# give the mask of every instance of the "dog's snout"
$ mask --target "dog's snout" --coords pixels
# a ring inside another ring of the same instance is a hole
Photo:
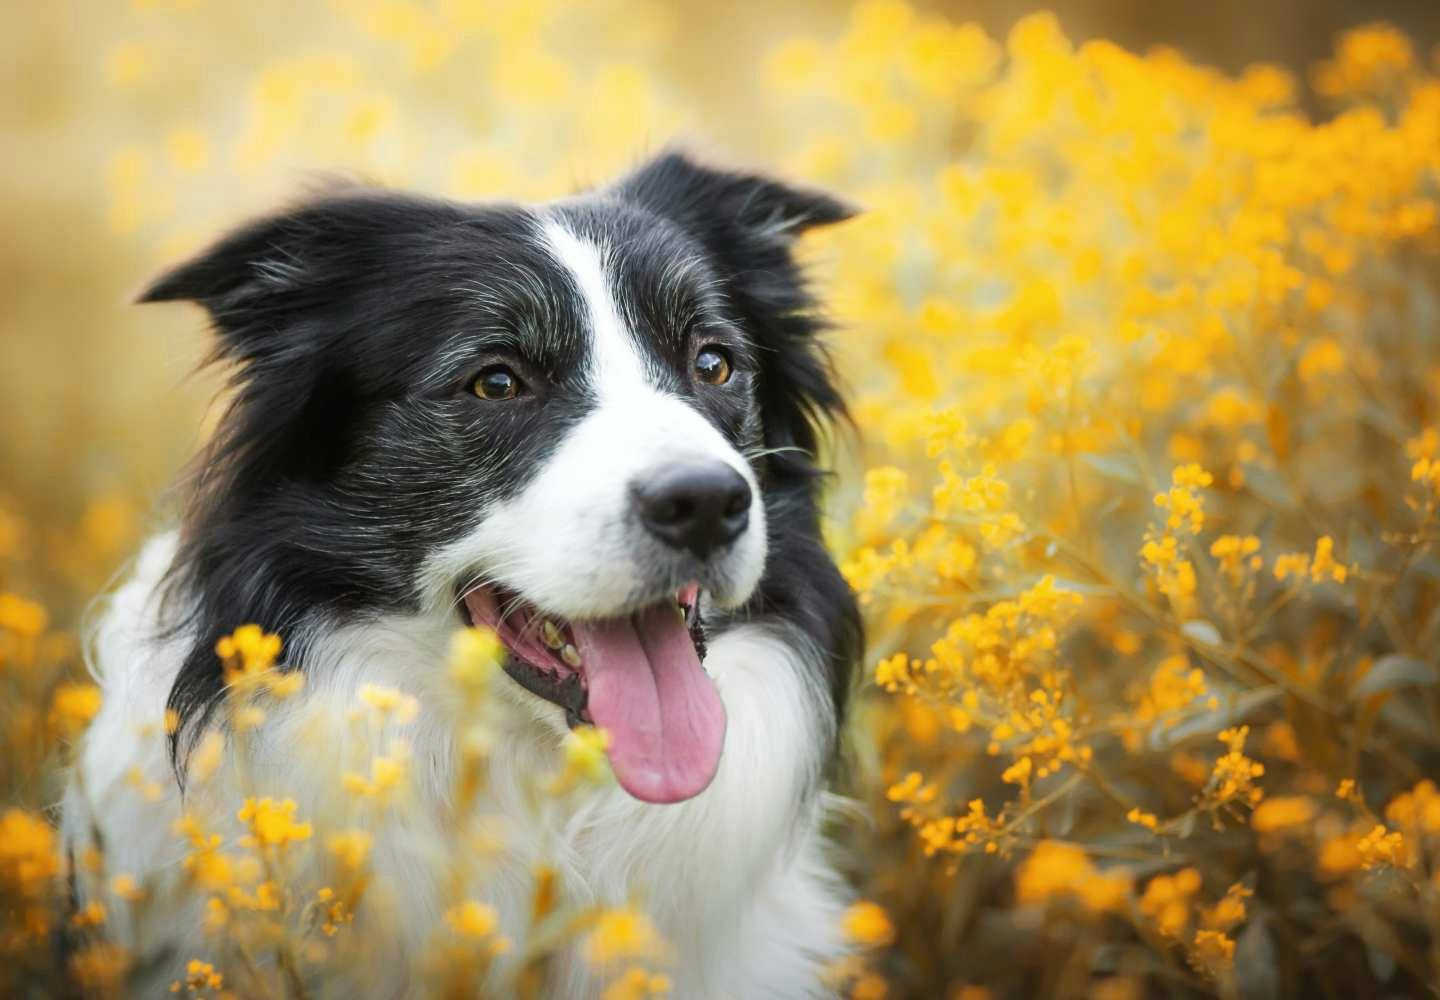
[[[671,546],[686,549],[701,559],[734,541],[748,525],[752,491],[744,477],[722,461],[678,465],[648,475],[632,484],[631,490],[640,518],[650,533]]]

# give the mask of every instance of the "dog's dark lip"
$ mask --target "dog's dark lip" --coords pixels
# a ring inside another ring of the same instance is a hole
[[[562,678],[546,672],[509,652],[503,665],[506,673],[526,690],[563,708],[566,714],[566,722],[572,729],[579,725],[594,723],[587,711],[588,694],[580,674],[571,674]]]
[[[588,693],[582,668],[563,675],[520,656],[507,642],[505,660],[502,666],[506,673],[525,690],[562,708],[569,728],[594,724],[587,710]],[[706,632],[700,615],[698,593],[693,603],[678,605],[683,609],[689,633],[702,664],[707,653]],[[456,604],[462,623],[472,628],[476,625],[465,598],[469,590],[456,587]],[[503,607],[524,601],[518,594],[494,586],[497,603]]]
[[[564,709],[567,723],[572,729],[579,725],[592,723],[586,708],[587,696],[583,675],[578,672],[560,674],[521,656],[507,643],[503,670],[520,686],[531,693]],[[466,591],[457,589],[457,605],[463,624],[472,627],[477,625],[464,598]],[[510,592],[497,590],[497,605],[509,605],[518,601],[518,596]]]

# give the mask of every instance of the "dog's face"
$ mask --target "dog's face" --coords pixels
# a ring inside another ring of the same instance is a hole
[[[768,509],[768,456],[776,448],[812,445],[806,408],[825,404],[803,380],[822,373],[788,243],[804,227],[845,217],[838,203],[758,178],[710,171],[669,155],[606,191],[540,207],[453,204],[375,192],[337,194],[248,227],[155,283],[145,299],[196,299],[211,310],[226,355],[240,362],[237,397],[209,457],[185,540],[191,581],[219,601],[249,605],[284,585],[301,607],[256,608],[244,618],[298,627],[314,608],[337,614],[453,608],[462,620],[495,628],[509,650],[506,671],[528,695],[553,704],[554,718],[605,726],[618,779],[637,798],[671,802],[699,793],[713,776],[724,741],[724,709],[703,666],[701,607],[735,608],[749,600],[766,569]]]

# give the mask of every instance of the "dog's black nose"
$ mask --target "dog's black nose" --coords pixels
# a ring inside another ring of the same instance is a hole
[[[752,489],[743,476],[722,461],[678,465],[652,474],[632,484],[631,490],[641,520],[653,535],[673,547],[686,549],[701,559],[733,541],[747,528]]]

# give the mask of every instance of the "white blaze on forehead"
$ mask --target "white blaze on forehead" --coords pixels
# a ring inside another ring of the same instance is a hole
[[[591,331],[591,363],[594,386],[602,398],[619,398],[628,393],[651,390],[651,384],[645,373],[645,365],[621,316],[604,269],[604,255],[601,247],[575,234],[556,218],[546,217],[543,226],[545,237],[555,258],[574,278],[586,307]]]

